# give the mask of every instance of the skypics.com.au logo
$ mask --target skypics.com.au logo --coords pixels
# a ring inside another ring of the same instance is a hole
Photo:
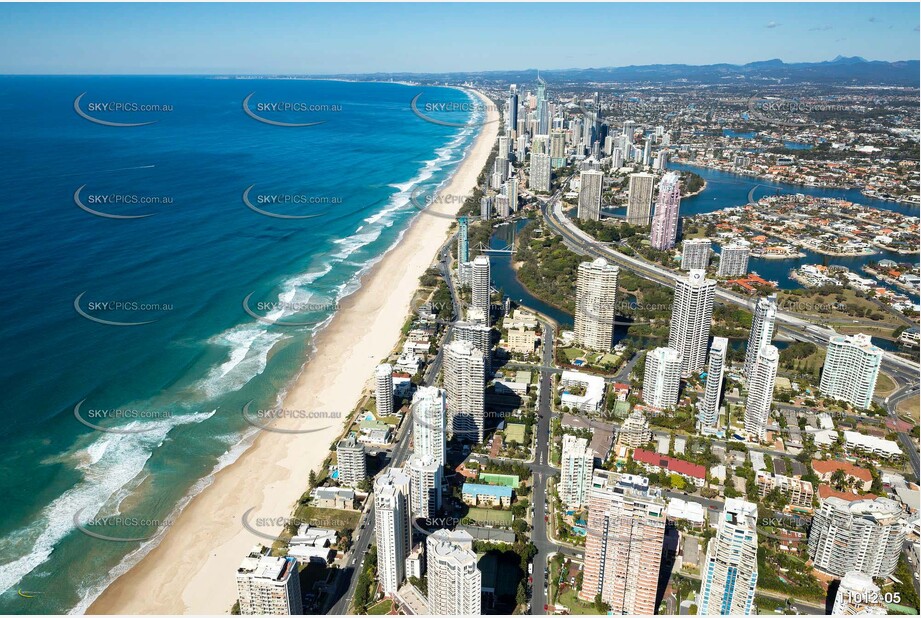
[[[329,315],[338,310],[338,302],[330,299],[313,300],[305,302],[279,300],[269,301],[258,301],[253,299],[255,292],[251,292],[242,301],[243,310],[251,317],[262,323],[274,326],[293,327],[311,327],[316,326],[329,319]],[[293,319],[297,315],[315,315],[318,317],[303,319]]]
[[[127,321],[128,316],[143,314],[160,314],[174,310],[173,304],[167,303],[152,303],[121,299],[91,300],[84,302],[84,297],[88,291],[84,291],[77,296],[73,302],[74,309],[79,316],[96,323],[112,326],[138,326],[150,324],[158,321],[160,317],[154,319],[139,321]],[[103,315],[119,319],[110,319],[99,317]]]
[[[264,124],[277,127],[300,128],[321,125],[330,120],[330,114],[343,112],[342,106],[337,104],[313,103],[302,101],[253,101],[256,92],[252,92],[243,99],[242,106],[243,112],[252,119]],[[295,118],[310,118],[315,120],[293,122]]]
[[[337,196],[315,195],[307,193],[262,193],[254,192],[255,184],[251,184],[242,192],[242,200],[245,206],[258,214],[277,219],[300,220],[318,217],[329,212],[331,207],[338,206],[343,203],[343,199]],[[293,212],[282,212],[286,209],[293,209]]]
[[[470,101],[457,101],[431,100],[426,97],[426,93],[421,92],[414,96],[410,103],[410,109],[416,116],[425,121],[436,125],[459,128],[474,128],[498,122],[499,118],[488,120],[489,114],[499,110],[493,103],[486,104],[479,97],[471,94]],[[463,121],[465,117],[469,120]]]
[[[171,205],[175,202],[171,196],[155,196],[141,195],[134,193],[104,193],[84,191],[88,185],[84,184],[77,188],[73,195],[74,203],[82,210],[88,213],[101,218],[125,220],[146,218],[153,216],[158,213],[130,214],[117,214],[112,211],[123,210],[130,210],[135,208],[159,205]]]
[[[155,124],[159,120],[146,120],[154,114],[172,112],[174,107],[170,104],[155,104],[126,100],[114,101],[83,100],[88,92],[83,92],[74,99],[73,107],[77,115],[95,124],[110,127],[119,127],[124,128],[145,126]],[[141,113],[144,121],[126,122],[125,120]]]
[[[789,98],[780,96],[755,94],[748,99],[748,113],[751,119],[790,128],[801,128],[815,125],[821,122],[821,116],[836,112],[845,112],[849,110],[848,106],[830,101],[820,99],[798,98]]]
[[[88,506],[77,511],[73,517],[73,524],[78,531],[94,539],[112,542],[142,542],[150,540],[162,534],[174,521],[132,516],[120,514],[104,517],[94,517],[88,518],[83,515]]]
[[[341,423],[346,415],[340,411],[293,409],[276,407],[270,408],[259,408],[253,405],[255,401],[251,400],[243,406],[242,411],[243,420],[252,426],[264,431],[287,434],[296,434],[321,432]],[[323,419],[317,427],[305,427],[289,426],[293,423],[299,425],[315,419]]]

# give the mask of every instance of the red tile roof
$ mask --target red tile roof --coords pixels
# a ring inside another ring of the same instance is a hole
[[[837,470],[843,470],[845,474],[859,479],[865,482],[872,482],[872,475],[870,471],[855,465],[849,462],[836,460],[814,460],[811,461],[813,469],[820,475],[832,474]]]
[[[648,465],[659,467],[678,474],[694,478],[706,479],[706,470],[703,466],[671,457],[667,456],[663,456],[648,450],[638,448],[634,450],[633,455],[634,461]]]
[[[872,500],[878,497],[874,494],[869,493],[860,495],[854,493],[835,490],[830,485],[822,484],[818,488],[818,492],[820,500],[824,500],[830,497],[837,497],[847,501],[854,501],[867,499]]]

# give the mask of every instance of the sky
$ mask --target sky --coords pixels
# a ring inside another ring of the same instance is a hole
[[[571,3],[235,4],[47,4],[0,4],[0,74],[177,74],[431,72],[605,67],[665,63],[701,64],[750,62],[778,58],[786,62],[831,60],[839,55],[878,60],[906,60],[919,58],[919,3],[659,3],[575,4]]]

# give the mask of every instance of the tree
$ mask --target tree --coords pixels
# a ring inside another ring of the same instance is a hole
[[[317,483],[317,479],[316,472],[312,469],[309,474],[308,481],[309,486],[313,488],[315,487]]]
[[[848,482],[846,475],[844,471],[840,469],[834,471],[831,477],[831,483],[836,490],[842,491],[847,488]]]
[[[601,594],[600,593],[595,596],[594,602],[594,606],[598,614],[605,615],[609,612],[610,606],[602,600]]]
[[[671,473],[668,478],[671,486],[676,489],[680,491],[685,489],[686,484],[685,479],[680,475],[675,473]]]
[[[519,582],[516,595],[516,603],[520,606],[526,604],[527,600],[527,596],[525,588],[522,582]]]

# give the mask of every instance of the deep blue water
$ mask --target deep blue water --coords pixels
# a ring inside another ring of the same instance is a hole
[[[919,209],[915,206],[868,198],[855,189],[827,189],[770,182],[697,166],[670,163],[669,169],[691,171],[701,176],[707,183],[706,189],[698,195],[681,199],[681,216],[688,216],[712,212],[726,208],[747,205],[749,193],[754,189],[753,199],[757,200],[766,195],[798,193],[820,197],[844,199],[873,208],[917,216]],[[801,250],[807,257],[785,260],[754,258],[750,260],[750,269],[769,281],[777,281],[782,289],[797,289],[803,286],[790,278],[789,272],[804,264],[842,265],[862,275],[861,267],[865,264],[887,258],[899,262],[912,262],[917,257],[881,250],[871,255],[855,257],[832,257],[805,250]],[[916,302],[920,301],[917,294],[908,294]],[[892,288],[900,293],[907,293],[900,288]]]
[[[795,193],[844,199],[874,208],[918,216],[918,207],[868,198],[855,189],[845,190],[804,187],[783,183],[769,182],[698,166],[679,164],[669,164],[669,169],[691,171],[701,176],[707,183],[706,189],[698,195],[682,199],[680,208],[682,217],[706,213],[747,204],[750,191],[754,190],[753,199],[780,192],[784,194]],[[887,258],[900,262],[909,262],[916,258],[882,250],[875,255],[856,257],[831,257],[803,250],[807,257],[787,260],[773,260],[754,258],[750,259],[750,269],[769,281],[777,281],[781,289],[797,289],[803,286],[789,277],[789,272],[804,264],[836,264],[845,266],[861,275],[860,268],[867,263]],[[528,292],[516,278],[508,256],[492,255],[492,276],[496,287],[504,290],[507,296],[516,301],[545,313],[562,324],[572,326],[572,316],[539,300]],[[492,248],[506,247],[512,236],[512,226],[502,226],[494,233],[489,243]],[[898,349],[894,342],[874,337],[874,343],[888,350]],[[609,216],[622,216],[623,210],[605,212]],[[624,335],[625,327],[619,327],[614,340]],[[916,294],[907,294],[916,304],[920,300]],[[527,221],[518,221],[514,227],[519,230]],[[905,293],[903,289],[893,288],[898,292]],[[724,134],[732,134],[730,130],[724,130]],[[714,250],[719,252],[719,247],[714,244]]]
[[[8,293],[0,308],[0,334],[6,357],[2,373],[4,430],[0,436],[0,493],[5,501],[0,530],[0,613],[57,613],[83,607],[124,565],[123,558],[143,543],[99,541],[76,530],[74,522],[119,512],[145,520],[166,521],[177,504],[201,489],[200,480],[238,456],[252,428],[242,420],[242,407],[249,399],[270,407],[302,366],[314,330],[334,312],[338,299],[357,288],[359,275],[392,245],[418,211],[408,200],[416,185],[429,192],[450,175],[471,141],[474,131],[425,122],[411,112],[409,102],[418,93],[441,102],[468,102],[468,94],[455,90],[384,84],[286,80],[230,80],[184,77],[1,77],[0,177],[5,188],[2,254]],[[135,411],[127,417],[92,421],[107,428],[144,430],[133,434],[92,430],[75,419],[75,405],[82,401],[81,418],[94,409]],[[166,112],[113,112],[100,109],[102,103],[157,104]],[[323,122],[310,127],[284,127],[261,123],[243,112],[243,99],[253,92],[249,108],[278,123]],[[73,107],[77,96],[80,110],[108,122],[157,122],[139,127],[102,126],[80,117]],[[301,327],[263,323],[245,313],[242,302],[251,294],[249,306],[259,317],[307,323]],[[80,209],[73,194],[81,187],[79,202],[100,213],[155,216],[133,219],[102,218]],[[267,213],[313,217],[286,220],[257,213],[243,202],[243,192],[250,186],[250,203]],[[91,317],[116,322],[153,322],[137,326],[111,326],[79,316],[74,301],[82,294],[77,306]],[[150,528],[109,531],[110,536],[136,538],[156,531]],[[268,104],[316,105],[309,111],[273,112]],[[156,196],[159,204],[124,203]],[[101,203],[105,196],[120,196],[122,203]],[[17,594],[19,589],[39,593],[27,600]],[[289,303],[280,309],[259,305],[279,301]],[[95,304],[123,302],[121,310]],[[131,303],[159,305],[139,311]]]

